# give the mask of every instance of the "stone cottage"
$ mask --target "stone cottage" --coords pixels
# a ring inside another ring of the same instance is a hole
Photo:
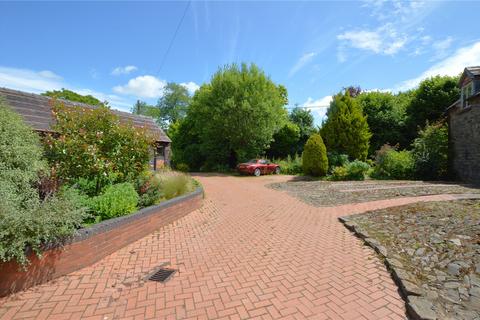
[[[449,128],[449,157],[450,167],[456,179],[469,183],[480,184],[480,66],[474,67],[466,67],[460,79],[459,84],[461,91],[461,95],[459,100],[454,103],[447,109]]]
[[[52,125],[54,121],[51,110],[51,98],[46,96],[18,91],[5,88],[0,88],[0,96],[12,110],[20,114],[27,124],[40,134],[52,132]],[[131,122],[135,127],[144,128],[150,133],[155,140],[155,144],[152,149],[150,163],[152,169],[155,170],[170,164],[170,147],[171,141],[168,137],[152,118],[140,115],[134,115],[130,113],[114,110],[110,110],[115,114],[124,122]],[[78,106],[86,108],[95,108],[95,106],[88,105],[81,103],[58,99],[56,100],[67,106]]]

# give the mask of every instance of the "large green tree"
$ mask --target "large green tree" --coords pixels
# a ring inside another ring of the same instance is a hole
[[[370,144],[369,155],[372,155],[385,144],[407,146],[408,142],[405,136],[405,109],[407,104],[405,100],[408,96],[404,94],[393,95],[391,92],[363,92],[356,98],[364,113],[367,118],[368,125],[372,133]]]
[[[77,93],[67,89],[62,88],[61,90],[57,90],[47,91],[41,95],[48,96],[54,98],[67,100],[77,102],[83,103],[91,105],[99,105],[103,103],[92,95],[81,95]]]
[[[274,158],[283,158],[289,155],[293,155],[297,152],[299,143],[300,135],[300,130],[297,124],[291,122],[287,122],[282,128],[273,135],[273,140],[270,145],[270,149],[266,152],[268,156]]]
[[[191,99],[191,97],[186,87],[180,84],[169,82],[164,89],[164,92],[162,96],[158,101],[156,106],[159,111],[158,118],[158,122],[162,128],[167,129],[170,123],[173,123],[182,119],[186,116],[187,112]]]
[[[406,109],[407,121],[407,133],[409,133],[409,139],[411,140],[417,136],[417,132],[427,124],[427,120],[431,124],[445,117],[445,109],[454,102],[460,98],[460,90],[458,86],[458,77],[444,76],[436,76],[422,81],[414,93],[411,102]]]
[[[369,146],[369,141],[371,137],[371,133],[366,118],[363,114],[357,100],[351,97],[347,90],[343,93],[337,94],[331,103],[327,113],[327,119],[323,124],[321,130],[321,135],[329,152],[334,152],[340,154],[347,154],[352,159],[365,160],[368,154]]]
[[[299,127],[299,134],[300,136],[294,152],[301,154],[304,146],[310,135],[316,131],[314,125],[314,118],[310,110],[296,106],[290,113],[289,116],[290,121],[295,124]]]
[[[160,110],[155,106],[150,105],[143,101],[139,100],[137,100],[137,101],[132,108],[132,113],[135,114],[149,116],[155,119],[158,119],[160,115]]]
[[[275,132],[284,126],[287,120],[287,112],[284,107],[287,102],[286,90],[283,86],[277,85],[261,70],[257,66],[244,64],[240,66],[233,64],[219,69],[213,76],[210,83],[204,85],[195,93],[186,117],[180,126],[178,135],[190,135],[192,142],[188,145],[192,152],[201,153],[199,155],[180,158],[175,156],[177,162],[187,162],[194,158],[196,159],[195,163],[187,163],[191,169],[198,169],[199,162],[206,168],[213,169],[217,166],[228,166],[233,167],[237,162],[263,154],[265,150],[269,145]],[[176,152],[186,154],[185,150]]]

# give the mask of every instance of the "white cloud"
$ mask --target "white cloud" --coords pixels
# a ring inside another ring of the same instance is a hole
[[[293,76],[296,73],[306,65],[310,62],[311,62],[313,58],[318,54],[314,52],[309,52],[311,53],[306,53],[299,58],[299,59],[291,69],[289,73],[289,76]]]
[[[364,31],[349,31],[337,36],[337,39],[341,40],[345,40],[349,42],[352,47],[360,49],[370,50],[376,53],[380,53],[382,42],[380,36],[377,32],[362,30]]]
[[[408,52],[410,56],[418,56],[425,53],[435,51],[440,52],[441,50],[436,50],[431,44],[433,39],[428,35],[424,34],[425,28],[421,25],[425,19],[443,2],[439,1],[419,0],[408,1],[400,0],[364,0],[364,7],[368,10],[373,18],[373,25],[369,27],[362,27],[348,31],[338,35],[337,38],[340,41],[338,59],[341,62],[346,60],[346,48],[350,47],[371,52],[375,54],[389,55],[393,56],[399,52],[404,51]],[[433,55],[438,55],[434,52]]]
[[[447,51],[451,46],[453,42],[453,38],[450,36],[442,40],[434,42],[432,46],[434,50],[434,54],[435,54],[432,60],[436,60],[444,58],[447,54]]]
[[[114,75],[125,75],[135,71],[139,69],[136,66],[132,65],[128,65],[123,67],[119,66],[112,70],[111,74]]]
[[[41,93],[52,90],[60,90],[62,87],[76,92],[83,95],[92,95],[102,101],[109,101],[111,107],[126,111],[131,108],[132,103],[116,95],[99,92],[89,89],[83,89],[72,86],[65,82],[62,77],[49,70],[37,71],[26,69],[22,69],[0,66],[0,87],[4,87],[21,91],[36,93]]]
[[[419,0],[415,1],[393,0],[364,0],[364,6],[370,9],[371,15],[381,21],[396,19],[400,22],[409,22],[413,16],[417,15],[421,15],[422,11],[428,10],[430,6],[434,6],[429,2],[433,1]]]
[[[132,95],[141,98],[157,98],[162,96],[164,87],[166,86],[167,82],[150,75],[146,75],[140,76],[129,80],[127,84],[122,86],[114,86],[113,91],[119,94],[128,95]]]
[[[200,86],[194,82],[189,82],[185,83],[180,83],[180,85],[184,86],[189,92],[189,93],[193,95],[197,89],[198,90],[200,87]]]
[[[28,92],[39,93],[49,90],[61,89],[64,85],[62,77],[49,70],[39,71],[35,71],[27,69],[22,69],[6,67],[0,67],[0,87],[4,87]]]
[[[343,45],[348,45],[354,48],[369,51],[378,54],[393,55],[403,48],[407,42],[408,38],[405,34],[400,34],[392,24],[388,23],[375,30],[365,30],[347,31],[337,36],[338,40],[342,41]]]
[[[301,107],[311,111],[313,114],[315,118],[317,124],[320,124],[323,120],[329,107],[332,100],[332,96],[325,96],[325,97],[315,100],[313,98],[309,97],[306,102],[304,102],[301,106]]]
[[[438,75],[444,75],[455,76],[461,73],[465,67],[480,65],[480,41],[479,41],[470,46],[458,49],[454,54],[434,65],[419,75],[418,77],[404,81],[395,87],[394,91],[399,91],[408,90],[414,88],[423,80],[430,77]]]

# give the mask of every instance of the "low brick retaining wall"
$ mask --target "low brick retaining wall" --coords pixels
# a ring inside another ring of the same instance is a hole
[[[48,281],[90,265],[123,247],[151,233],[157,229],[173,222],[193,211],[201,206],[203,197],[203,191],[200,187],[193,192],[164,202],[158,205],[145,208],[133,214],[105,221],[84,229],[80,229],[75,236],[62,246],[51,247],[45,250],[40,258],[33,254],[29,256],[31,262],[26,271],[21,269],[16,262],[0,263],[0,296],[4,296]]]

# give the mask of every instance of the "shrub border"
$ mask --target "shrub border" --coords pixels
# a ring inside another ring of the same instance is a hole
[[[203,190],[201,187],[197,187],[197,189],[190,193],[162,202],[159,204],[147,207],[128,215],[106,220],[86,228],[79,229],[73,237],[72,242],[77,242],[85,240],[95,235],[109,231],[113,229],[130,223],[134,221],[154,214],[159,214],[158,210],[166,209],[195,197],[201,194],[203,195]]]
[[[62,241],[43,245],[42,258],[38,257],[28,249],[27,254],[31,262],[25,271],[16,261],[0,262],[0,297],[8,295],[51,280],[91,265],[120,249],[150,234],[155,230],[171,223],[183,217],[193,211],[201,207],[204,194],[204,189],[200,185],[192,192],[163,202],[157,205],[147,207],[128,215],[107,220],[86,228],[80,229],[71,237]],[[155,225],[148,229],[142,228],[143,224],[152,222],[148,218],[155,218]]]

